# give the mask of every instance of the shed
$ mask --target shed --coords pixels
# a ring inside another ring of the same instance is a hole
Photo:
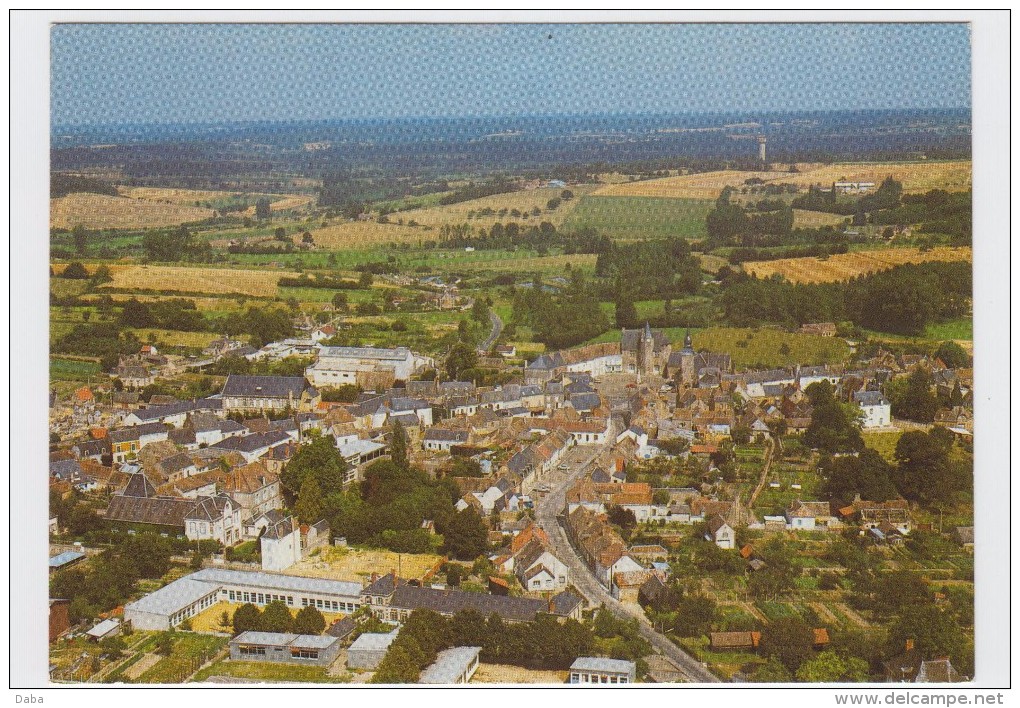
[[[365,633],[360,635],[351,645],[348,650],[347,664],[349,669],[375,670],[384,657],[390,646],[397,637],[398,629],[388,633]]]
[[[122,627],[120,620],[111,619],[107,619],[100,622],[85,633],[91,641],[100,641],[109,637],[115,636],[120,633]]]

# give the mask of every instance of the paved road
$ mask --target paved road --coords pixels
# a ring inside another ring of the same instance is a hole
[[[490,309],[489,313],[490,321],[492,325],[492,329],[489,336],[479,347],[479,352],[488,352],[492,347],[500,335],[503,329],[504,323],[496,312]]]
[[[638,608],[627,606],[614,599],[608,591],[594,576],[571,545],[559,517],[565,502],[565,491],[581,476],[587,463],[601,452],[602,448],[598,446],[578,446],[571,450],[568,460],[574,463],[570,472],[561,472],[544,483],[550,485],[550,492],[536,502],[536,518],[540,526],[547,532],[555,555],[570,567],[572,584],[595,606],[603,605],[620,618],[637,618],[641,635],[678,666],[690,682],[715,683],[720,681],[698,661],[683,651],[669,639],[654,630],[642,611]],[[609,440],[616,439],[614,430]]]

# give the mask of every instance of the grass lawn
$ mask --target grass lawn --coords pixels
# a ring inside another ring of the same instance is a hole
[[[191,619],[192,629],[196,632],[230,632],[232,629],[224,629],[220,623],[223,612],[227,612],[228,616],[232,618],[234,613],[243,603],[233,603],[221,601],[213,605]],[[327,627],[346,616],[342,613],[324,612],[320,611],[326,621]],[[290,607],[291,615],[296,616],[301,607]]]
[[[49,374],[51,380],[84,381],[89,377],[94,377],[100,373],[100,366],[97,362],[67,359],[56,357],[50,357]]]
[[[973,340],[973,318],[959,318],[942,323],[928,326],[925,333],[927,338],[938,340]]]
[[[671,236],[699,239],[706,235],[705,220],[708,213],[713,207],[713,202],[707,200],[633,197],[589,196],[583,197],[565,222],[564,229],[571,230],[592,228],[615,239],[625,240],[665,238]]]
[[[263,662],[246,662],[223,659],[203,669],[194,676],[192,682],[203,682],[214,676],[224,676],[251,679],[255,681],[291,682],[296,683],[347,683],[351,680],[348,675],[330,676],[325,667]]]
[[[866,431],[862,432],[862,437],[866,445],[880,453],[885,460],[891,463],[895,463],[895,447],[903,431],[896,430],[895,431],[870,432]]]

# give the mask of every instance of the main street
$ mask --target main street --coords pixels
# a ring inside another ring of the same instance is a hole
[[[565,506],[565,493],[582,475],[587,464],[612,443],[617,432],[614,428],[611,432],[606,446],[579,446],[572,449],[565,458],[570,467],[568,471],[558,471],[543,482],[549,486],[550,491],[536,501],[536,518],[538,525],[546,531],[555,555],[571,569],[570,580],[574,587],[594,606],[603,605],[617,617],[637,619],[640,633],[650,644],[675,663],[691,682],[704,683],[714,683],[720,681],[705,666],[682,650],[669,639],[655,630],[640,608],[626,605],[617,601],[595,577],[570,543],[559,517]]]

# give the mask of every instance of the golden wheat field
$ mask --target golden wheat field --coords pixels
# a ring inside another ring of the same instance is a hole
[[[457,263],[457,269],[470,270],[514,271],[525,273],[559,271],[565,272],[568,264],[573,268],[594,269],[598,257],[594,254],[573,254],[571,255],[539,256],[526,258],[504,258],[488,260],[465,260]]]
[[[277,295],[279,277],[284,276],[296,276],[296,273],[216,268],[199,268],[168,266],[137,265],[117,269],[112,273],[113,281],[101,287],[135,290],[145,290],[273,297]]]
[[[972,257],[971,247],[939,247],[926,251],[915,248],[900,248],[853,252],[834,255],[824,259],[813,257],[742,263],[744,270],[762,279],[777,274],[794,283],[817,283],[845,281],[860,275],[887,270],[902,264],[938,261],[970,261]]]
[[[725,186],[742,186],[747,179],[758,178],[767,181],[783,181],[782,178],[789,175],[783,172],[751,172],[728,170],[675,176],[657,179],[608,185],[598,188],[592,193],[596,196],[649,197],[660,198],[716,199]]]
[[[276,212],[300,208],[312,203],[313,197],[306,195],[264,195],[269,197],[274,200],[270,204],[270,212]],[[243,212],[247,216],[255,216],[255,206],[253,205]]]
[[[725,186],[742,187],[747,179],[758,178],[770,183],[787,183],[807,187],[814,185],[829,185],[836,181],[871,181],[877,184],[890,175],[902,183],[904,191],[910,193],[922,193],[935,188],[951,191],[964,191],[971,188],[971,161],[947,161],[943,162],[846,163],[827,165],[816,163],[802,163],[797,165],[798,172],[750,172],[730,170],[684,175],[644,181],[607,185],[595,190],[594,194],[600,196],[623,196],[673,198],[716,199]]]
[[[311,231],[316,247],[330,249],[342,249],[368,247],[391,243],[406,243],[417,244],[424,241],[436,240],[438,235],[435,231],[426,231],[422,229],[394,223],[388,224],[380,224],[374,221],[358,221],[338,224],[316,229]]]
[[[169,204],[133,198],[81,193],[76,193],[50,200],[50,228],[73,228],[80,225],[93,229],[116,229],[162,227],[203,220],[214,215],[214,210],[179,204]]]
[[[101,265],[106,265],[112,274],[136,266],[124,264],[95,264],[85,263],[84,266],[87,272],[92,276]],[[50,269],[54,275],[58,275],[62,274],[69,264],[65,263],[54,263],[50,265]]]
[[[194,201],[210,201],[231,198],[238,192],[152,187],[117,186],[120,196],[141,200],[186,205],[194,205]]]
[[[817,228],[825,226],[837,226],[843,224],[849,217],[830,213],[798,209],[792,209],[794,218],[793,224],[794,228]]]

